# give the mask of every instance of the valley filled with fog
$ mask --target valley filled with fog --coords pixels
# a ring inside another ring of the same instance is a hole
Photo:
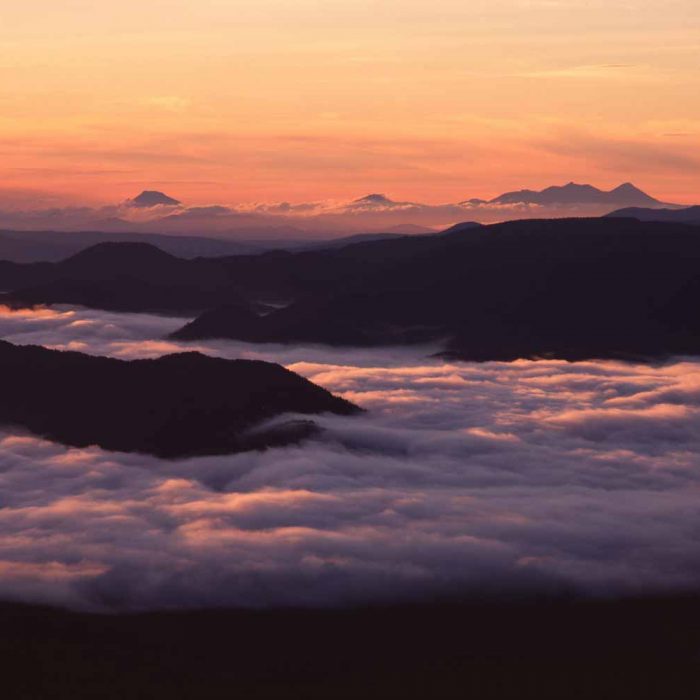
[[[700,585],[698,542],[700,532],[700,360],[681,358],[658,364],[544,361],[453,363],[433,356],[438,347],[356,349],[248,344],[222,341],[181,344],[163,338],[181,326],[184,319],[63,307],[16,311],[0,306],[0,339],[128,359],[191,350],[232,358],[241,357],[275,361],[367,410],[358,417],[318,416],[321,434],[296,446],[227,456],[164,460],[144,455],[68,448],[4,426],[0,434],[0,596],[5,600],[55,603],[83,609],[149,609],[162,607],[324,605],[419,600],[434,596],[565,595],[606,595],[680,592]]]

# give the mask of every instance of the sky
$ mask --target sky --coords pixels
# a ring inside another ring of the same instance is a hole
[[[346,199],[380,191],[396,199],[441,203],[576,180],[608,188],[629,180],[663,200],[693,203],[699,200],[700,144],[700,5],[694,0],[257,0],[26,0],[0,4],[0,206],[46,206],[70,203],[95,204],[120,201],[149,187],[164,190],[190,204]]]

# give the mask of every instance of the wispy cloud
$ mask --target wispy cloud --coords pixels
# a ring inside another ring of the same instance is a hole
[[[578,131],[564,130],[557,135],[539,142],[540,147],[557,155],[598,162],[602,168],[617,172],[624,171],[638,173],[645,178],[659,172],[693,174],[700,173],[700,157],[689,151],[686,144],[674,142],[660,142],[658,138],[650,137],[627,138],[614,135],[604,136]]]
[[[537,70],[520,74],[523,78],[569,78],[596,79],[605,78],[630,80],[629,69],[638,68],[634,64],[616,63],[610,63],[606,64],[575,65],[565,67]]]

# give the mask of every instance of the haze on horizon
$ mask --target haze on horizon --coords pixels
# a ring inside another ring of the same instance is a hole
[[[0,7],[0,98],[0,207],[106,203],[122,200],[145,188],[171,191],[190,203],[350,199],[371,192],[388,192],[397,199],[442,203],[572,180],[611,187],[630,179],[664,201],[695,203],[700,162],[700,70],[698,64],[700,5],[694,0],[632,0],[612,4],[603,0],[331,0],[258,0],[254,3],[223,0],[109,0],[97,3],[87,0],[28,0]]]

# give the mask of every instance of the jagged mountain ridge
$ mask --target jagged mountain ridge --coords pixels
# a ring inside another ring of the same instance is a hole
[[[542,206],[575,205],[648,206],[663,206],[663,203],[647,194],[631,183],[624,183],[609,191],[605,191],[588,184],[579,184],[571,182],[563,186],[551,186],[539,191],[523,190],[504,193],[489,201],[490,204],[528,204]]]

